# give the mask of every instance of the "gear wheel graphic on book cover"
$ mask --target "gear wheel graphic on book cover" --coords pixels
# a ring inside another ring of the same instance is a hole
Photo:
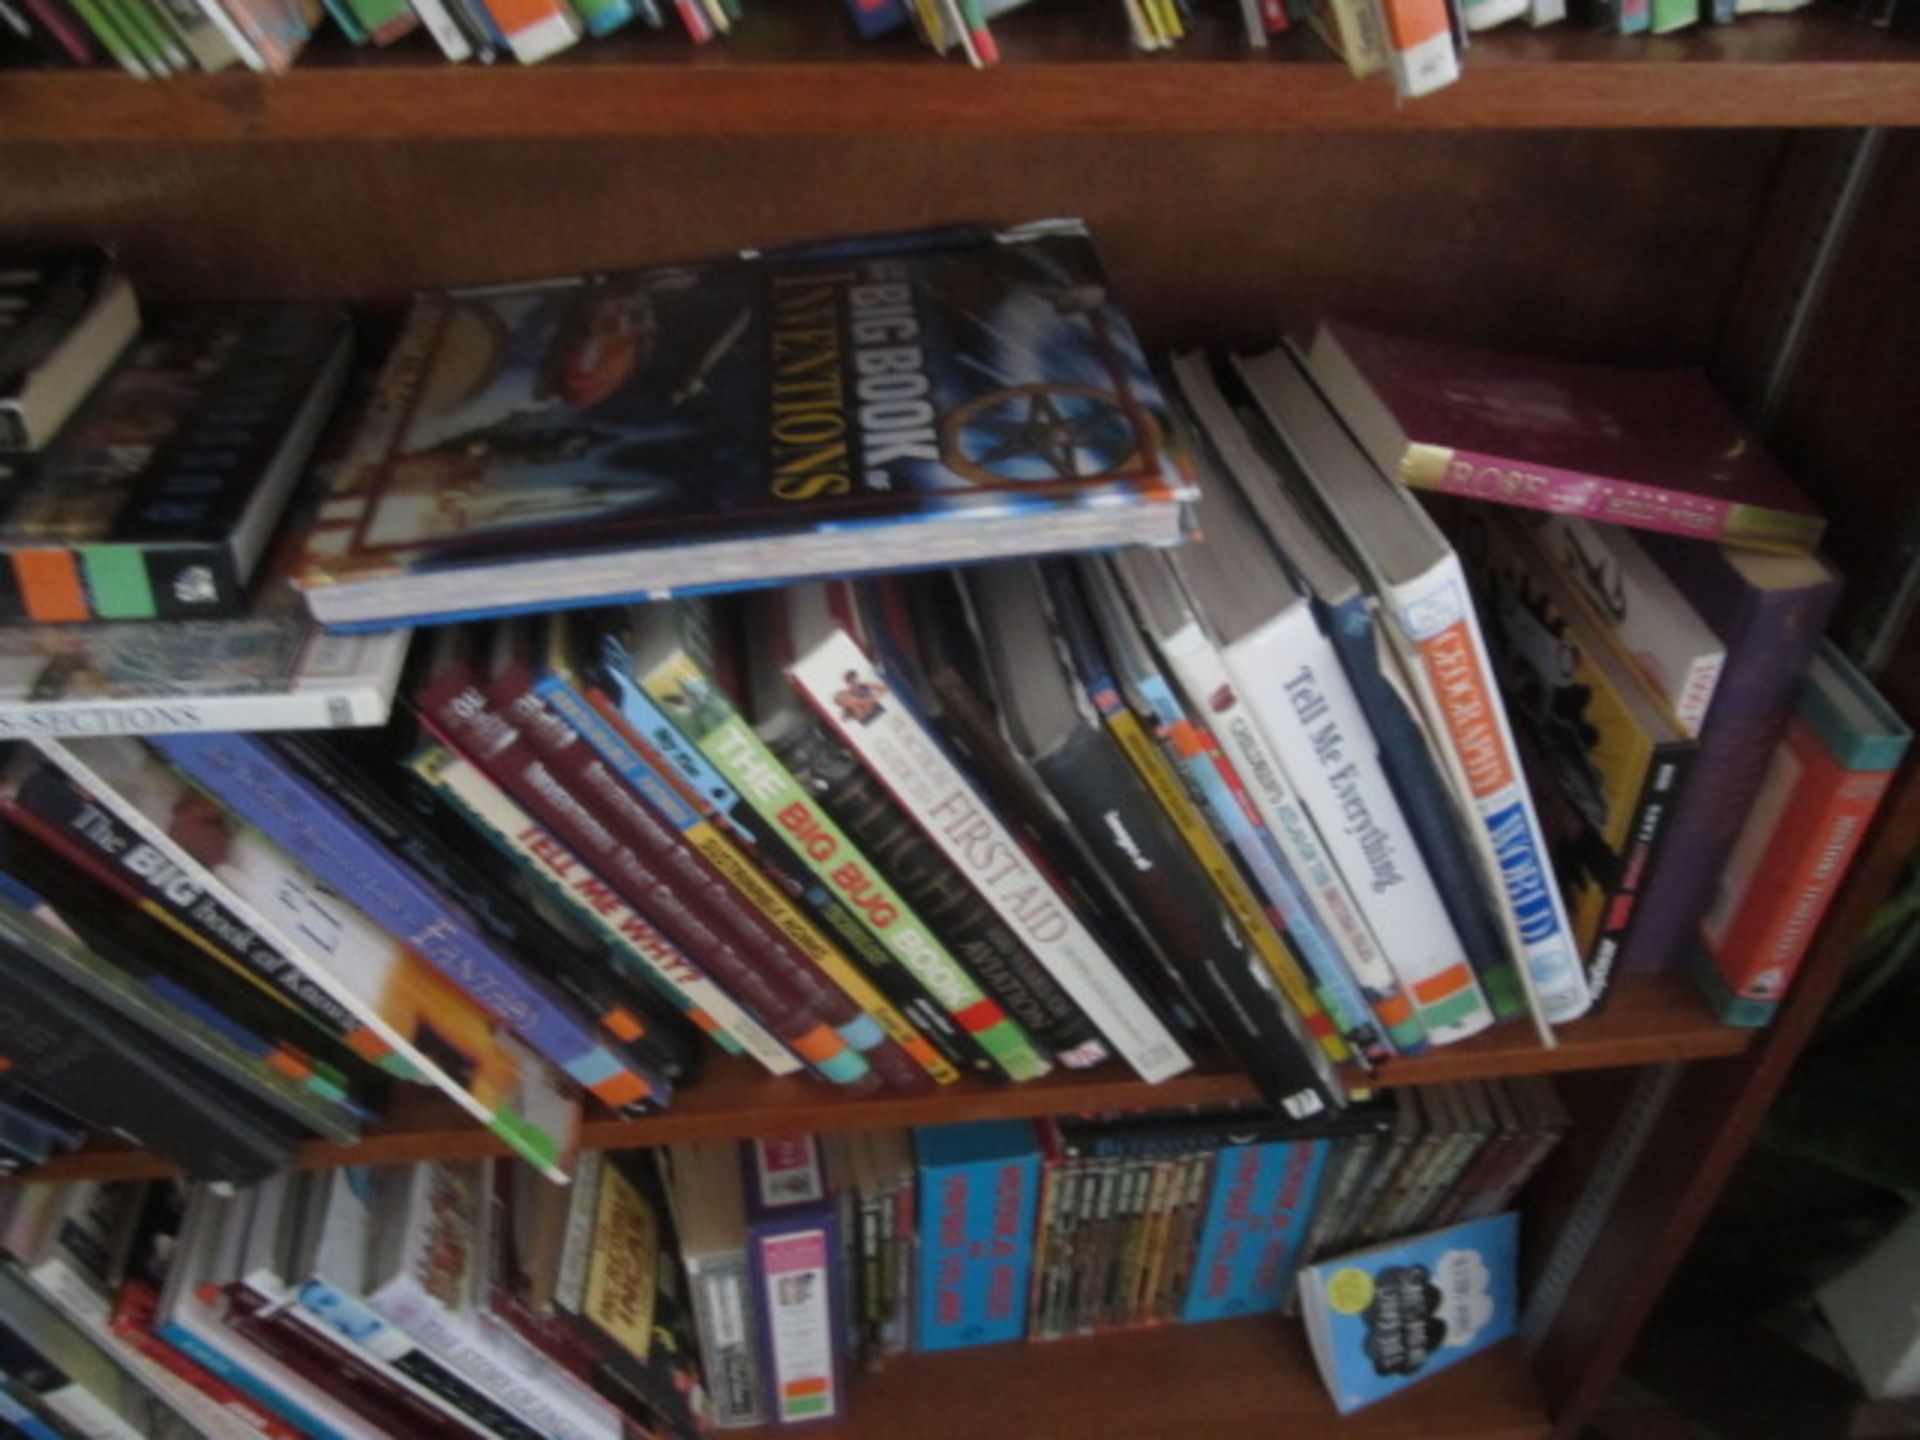
[[[1045,383],[1016,385],[975,397],[949,414],[943,422],[942,453],[952,472],[984,485],[1059,480],[1084,480],[1131,473],[1159,446],[1150,418],[1113,392],[1082,384]]]

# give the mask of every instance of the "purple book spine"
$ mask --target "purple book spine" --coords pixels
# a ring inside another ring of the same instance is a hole
[[[533,1048],[612,1106],[624,1105],[654,1089],[604,1048],[557,995],[493,948],[461,911],[355,825],[332,799],[294,773],[284,760],[252,735],[202,734],[153,737],[150,742],[187,777],[311,870],[397,940],[415,950]]]
[[[1669,823],[1663,858],[1645,885],[1635,928],[1620,958],[1621,972],[1645,974],[1669,969],[1681,963],[1715,894],[1716,883],[1793,708],[1794,699],[1838,598],[1840,581],[1829,569],[1821,582],[1766,590],[1751,583],[1721,547],[1663,535],[1643,534],[1636,537],[1726,647],[1726,664],[1701,732],[1695,758]]]

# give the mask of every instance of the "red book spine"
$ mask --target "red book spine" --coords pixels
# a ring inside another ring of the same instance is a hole
[[[24,0],[24,4],[35,20],[78,65],[95,64],[99,57],[97,49],[83,27],[55,0]]]
[[[264,1298],[240,1283],[226,1286],[227,1309],[224,1318],[229,1327],[315,1387],[392,1436],[406,1436],[410,1440],[487,1440],[483,1435],[456,1421],[408,1390],[348,1346],[336,1345],[283,1311],[273,1309]]]
[[[200,1392],[229,1415],[267,1440],[302,1440],[302,1433],[152,1333],[158,1294],[144,1281],[128,1280],[120,1288],[109,1322],[112,1332],[143,1355]]]
[[[514,663],[494,678],[487,695],[497,717],[518,730],[531,749],[634,850],[645,856],[682,892],[691,896],[744,955],[753,956],[776,972],[776,982],[799,994],[892,1089],[925,1089],[926,1075],[848,994],[832,984],[765,916],[602,761],[576,729],[550,707],[534,689],[535,677],[524,664]]]
[[[1284,0],[1259,0],[1259,9],[1264,28],[1268,34],[1279,34],[1288,28],[1289,22]]]
[[[435,669],[414,699],[428,727],[467,757],[578,856],[637,911],[650,919],[676,946],[703,966],[757,1021],[816,1069],[830,1067],[854,1076],[849,1085],[875,1086],[878,1078],[845,1047],[839,1035],[809,1008],[804,997],[773,984],[682,899],[667,879],[594,816],[535,753],[520,732],[491,711],[467,664],[455,661]],[[850,1057],[858,1068],[841,1063]]]

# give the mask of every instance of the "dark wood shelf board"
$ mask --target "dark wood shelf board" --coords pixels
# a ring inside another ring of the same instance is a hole
[[[1338,1440],[1539,1440],[1549,1429],[1544,1410],[1517,1344],[1505,1344],[1432,1377],[1406,1393],[1342,1419],[1325,1394],[1300,1327],[1275,1316],[1035,1344],[1004,1345],[897,1360],[879,1372],[850,1379],[848,1421],[810,1430],[822,1440],[974,1440],[983,1433],[1062,1440],[1169,1440],[1260,1435]],[[785,1432],[765,1429],[745,1433],[760,1438]]]
[[[595,41],[539,67],[448,65],[417,35],[388,51],[357,51],[338,40],[319,42],[290,75],[271,80],[237,73],[142,83],[112,71],[0,71],[0,139],[15,142],[230,142],[425,139],[586,139],[640,136],[757,136],[896,133],[1253,132],[1305,129],[1422,129],[1799,127],[1920,124],[1920,47],[1816,10],[1661,37],[1609,37],[1573,27],[1498,32],[1475,38],[1461,84],[1414,104],[1399,105],[1382,79],[1359,83],[1304,29],[1286,34],[1264,53],[1248,50],[1230,5],[1203,10],[1190,40],[1174,51],[1149,56],[1128,48],[1118,6],[1041,5],[996,24],[1006,62],[985,73],[934,57],[903,38],[863,44],[827,6],[766,0],[731,40],[706,47],[651,34]]]
[[[662,1113],[638,1119],[590,1118],[582,1128],[582,1145],[591,1149],[627,1148],[692,1140],[886,1127],[1083,1112],[1215,1104],[1254,1098],[1252,1088],[1238,1071],[1202,1070],[1147,1087],[1113,1063],[1091,1073],[1058,1073],[1027,1085],[997,1087],[968,1081],[942,1091],[848,1099],[807,1078],[770,1079],[749,1061],[713,1056],[702,1078]],[[1541,1048],[1526,1025],[1509,1024],[1462,1044],[1396,1061],[1379,1078],[1386,1085],[1435,1084],[1475,1078],[1574,1071],[1730,1056],[1744,1050],[1752,1032],[1723,1027],[1711,1017],[1684,979],[1661,977],[1621,980],[1601,1014],[1563,1030],[1556,1048]],[[503,1144],[432,1092],[405,1088],[387,1121],[355,1145],[311,1142],[301,1154],[302,1165],[385,1164],[432,1158],[469,1158],[506,1153]],[[34,1171],[39,1179],[127,1179],[169,1173],[163,1161],[131,1147],[105,1142]]]

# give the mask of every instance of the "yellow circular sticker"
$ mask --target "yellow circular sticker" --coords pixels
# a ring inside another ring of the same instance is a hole
[[[1327,1301],[1335,1312],[1354,1316],[1364,1311],[1374,1296],[1374,1283],[1366,1271],[1353,1267],[1347,1267],[1332,1274],[1326,1285]]]

